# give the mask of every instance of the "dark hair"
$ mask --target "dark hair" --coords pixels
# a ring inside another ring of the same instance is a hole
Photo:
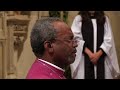
[[[57,32],[55,31],[58,31],[54,28],[53,23],[56,22],[61,21],[59,22],[63,21],[56,17],[49,17],[49,18],[37,20],[32,30],[30,38],[31,46],[34,53],[37,57],[39,57],[43,55],[44,51],[44,41],[49,41],[53,40],[56,36]]]
[[[104,11],[95,11],[94,16],[98,21],[98,23],[104,24],[105,22],[105,16]],[[90,20],[90,15],[89,11],[79,11],[79,13],[77,14],[81,15],[83,21],[88,20]]]

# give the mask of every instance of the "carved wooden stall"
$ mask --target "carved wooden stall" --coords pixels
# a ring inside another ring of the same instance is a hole
[[[14,59],[14,50],[17,50],[18,57],[19,59],[19,54],[20,54],[22,50],[19,50],[23,48],[18,47],[20,46],[22,47],[23,44],[26,39],[28,28],[29,23],[30,19],[30,12],[11,11],[3,11],[5,12],[0,12],[0,78],[16,78],[16,66],[17,60]]]
[[[17,68],[16,70],[17,65],[17,61],[18,60],[19,56],[20,55],[22,51],[22,47],[24,43],[24,42],[26,39],[27,34],[28,30],[28,27],[30,19],[30,13],[29,15],[23,14],[21,13],[23,12],[18,11],[20,12],[14,12],[12,16],[8,14],[7,17],[7,22],[8,38],[8,57],[7,72],[7,78],[15,78],[17,77],[16,72],[17,74]],[[15,58],[14,60],[14,53],[15,49],[17,51],[17,60]]]
[[[7,67],[6,69],[6,64],[7,60],[6,62],[7,58],[6,60],[7,54],[6,56],[7,48],[7,35],[6,22],[6,17],[5,19],[6,15],[5,13],[1,11],[0,14],[0,79],[5,78],[6,78],[7,72],[6,74]]]

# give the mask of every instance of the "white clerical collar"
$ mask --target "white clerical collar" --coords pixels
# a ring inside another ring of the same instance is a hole
[[[51,63],[41,59],[37,59],[39,60],[52,66],[64,72],[65,72],[65,70]]]

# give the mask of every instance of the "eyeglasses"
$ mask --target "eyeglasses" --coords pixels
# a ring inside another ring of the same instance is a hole
[[[54,39],[57,40],[62,41],[66,41],[66,42],[74,44],[74,43],[78,43],[78,42],[74,37],[72,40],[68,39],[62,39],[64,40],[56,38]]]

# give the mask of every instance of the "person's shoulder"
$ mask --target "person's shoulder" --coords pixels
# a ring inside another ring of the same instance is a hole
[[[105,18],[106,22],[110,22],[109,16],[107,15],[105,15]]]
[[[41,74],[41,73],[42,69],[41,71],[42,67],[41,63],[38,62],[38,60],[35,60],[33,64],[31,66],[27,74],[27,77],[33,77],[39,74]]]
[[[76,21],[80,22],[82,19],[81,15],[76,15],[75,18]]]
[[[109,19],[109,16],[107,15],[104,16],[106,17],[104,18]]]

